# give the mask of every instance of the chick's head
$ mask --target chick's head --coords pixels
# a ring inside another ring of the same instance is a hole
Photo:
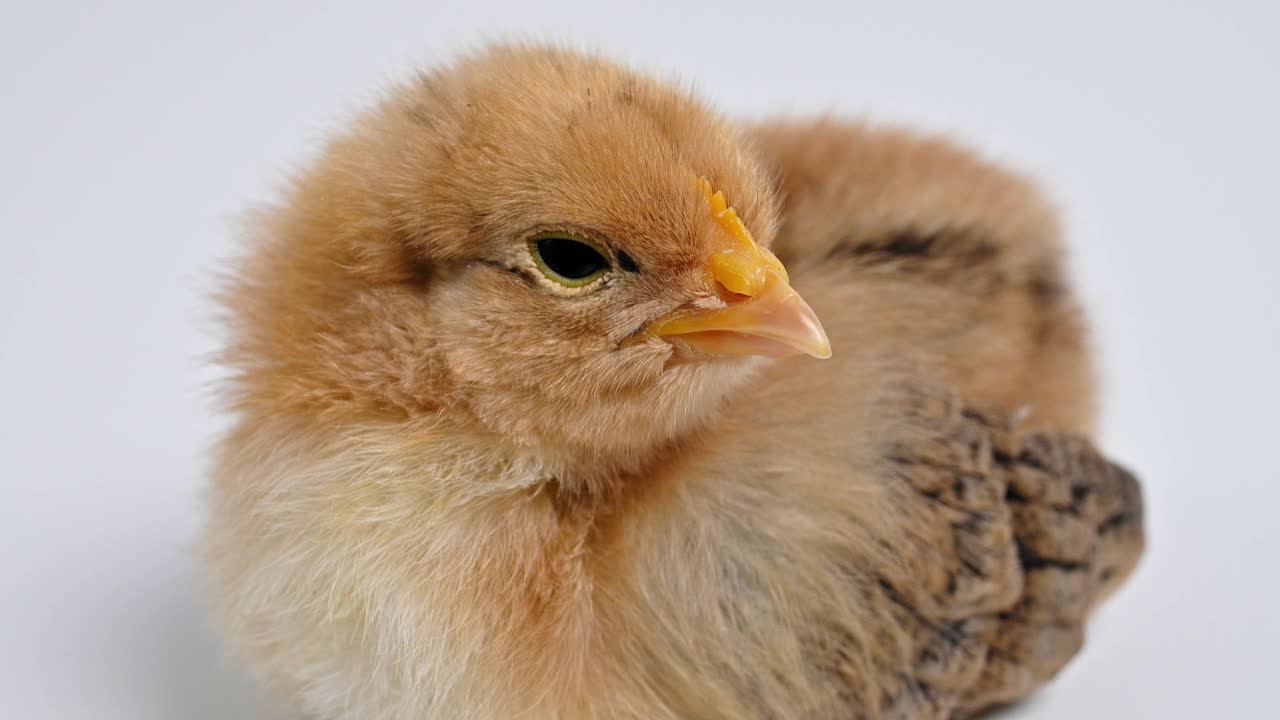
[[[689,94],[596,58],[559,50],[507,47],[487,51],[402,85],[330,146],[318,165],[298,178],[285,204],[264,214],[257,244],[225,293],[238,339],[231,352],[243,404],[312,415],[383,414],[470,422],[504,442],[599,462],[632,463],[708,418],[767,356],[830,353],[821,327],[768,249],[778,220],[770,178],[731,127]]]

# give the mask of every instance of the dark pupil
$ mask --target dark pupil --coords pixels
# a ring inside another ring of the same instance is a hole
[[[607,267],[609,262],[596,250],[587,244],[566,238],[551,237],[540,239],[537,244],[539,254],[548,268],[562,276],[571,279],[579,279],[587,277]]]

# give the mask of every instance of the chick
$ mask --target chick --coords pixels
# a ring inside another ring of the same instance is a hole
[[[237,421],[218,451],[205,544],[214,606],[235,649],[305,718],[376,720],[438,718],[947,718],[1018,699],[1045,683],[1079,647],[1086,614],[1132,570],[1141,548],[1141,504],[1135,481],[1092,449],[1093,391],[1083,323],[1063,276],[1052,213],[1030,184],[947,144],[901,132],[827,123],[737,128],[689,94],[599,58],[555,49],[498,46],[398,86],[297,177],[280,205],[259,212],[247,252],[228,275],[221,297],[229,330],[226,400]]]

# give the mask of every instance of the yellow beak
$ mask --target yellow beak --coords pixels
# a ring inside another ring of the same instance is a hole
[[[822,360],[831,357],[831,348],[826,333],[813,310],[790,285],[787,273],[781,262],[767,249],[758,246],[746,233],[735,235],[727,233],[726,242],[712,254],[707,265],[708,281],[725,303],[724,307],[707,310],[678,311],[654,322],[649,329],[650,333],[704,355],[721,356],[759,355],[777,357],[806,354]]]

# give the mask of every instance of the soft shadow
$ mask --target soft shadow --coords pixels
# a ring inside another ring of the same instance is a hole
[[[990,709],[979,716],[982,720],[1017,720],[1018,718],[1029,717],[1041,694],[1036,694],[1024,700]]]
[[[228,657],[209,619],[201,598],[200,589],[190,558],[182,558],[183,562],[158,579],[154,587],[138,589],[136,613],[129,621],[138,645],[126,655],[143,666],[137,677],[148,678],[148,687],[138,688],[148,707],[147,717],[192,720],[289,720],[284,712],[274,706],[232,658]]]

